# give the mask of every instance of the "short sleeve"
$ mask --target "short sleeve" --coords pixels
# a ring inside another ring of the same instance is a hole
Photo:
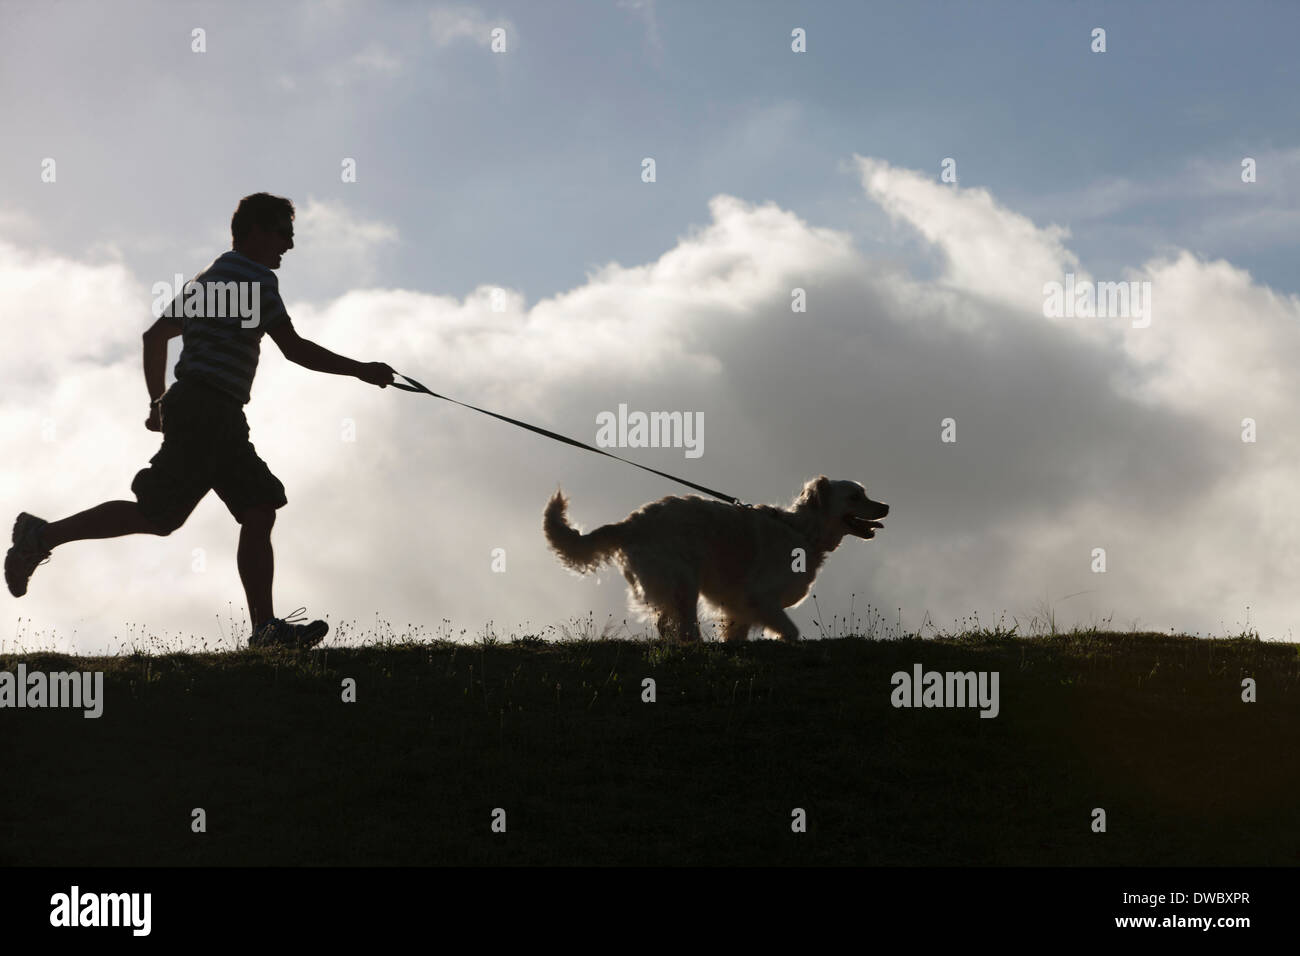
[[[270,282],[263,280],[261,284],[260,321],[260,329],[265,332],[272,330],[284,323],[288,317],[287,312],[278,290],[278,281],[273,276]]]

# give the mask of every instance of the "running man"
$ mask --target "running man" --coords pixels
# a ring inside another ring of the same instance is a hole
[[[241,526],[237,560],[253,627],[249,642],[252,647],[279,645],[309,647],[320,643],[328,629],[327,622],[293,623],[302,619],[273,617],[271,532],[277,509],[287,504],[285,488],[255,451],[243,407],[249,400],[263,333],[268,333],[288,360],[314,371],[352,376],[382,388],[393,382],[393,369],[382,362],[358,363],[298,336],[280,298],[276,273],[284,253],[293,247],[294,206],[288,199],[260,193],[242,198],[231,221],[233,247],[190,281],[205,285],[204,303],[215,302],[214,290],[224,290],[226,306],[241,302],[254,308],[255,321],[228,307],[214,309],[222,315],[193,315],[181,305],[185,290],[143,336],[143,366],[151,403],[146,428],[164,433],[163,444],[146,469],[137,472],[130,488],[138,501],[109,501],[59,521],[48,522],[25,512],[18,514],[4,568],[6,583],[14,597],[24,596],[34,569],[48,560],[53,549],[68,542],[141,533],[167,535],[181,526],[208,491],[214,489]],[[164,388],[168,341],[181,334],[184,342],[171,389]]]

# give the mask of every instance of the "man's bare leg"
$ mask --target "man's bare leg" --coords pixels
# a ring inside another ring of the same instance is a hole
[[[77,540],[108,538],[141,533],[160,535],[166,533],[142,515],[136,501],[117,500],[106,502],[64,519],[50,523],[44,527],[42,537],[46,548],[51,550],[62,544]]]
[[[271,531],[275,518],[274,508],[249,508],[243,515],[237,555],[237,564],[246,595],[250,616],[254,630],[273,616],[272,589],[274,561],[271,540]]]

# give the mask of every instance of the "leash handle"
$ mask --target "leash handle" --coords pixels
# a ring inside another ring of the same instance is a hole
[[[394,374],[412,384],[407,385],[394,381],[389,384],[393,387],[404,390],[414,392],[424,392],[435,397],[440,397],[416,381],[400,373],[395,372]]]
[[[401,373],[393,373],[411,384],[405,385],[395,381],[391,383],[393,387],[412,392],[422,392],[454,403],[526,429],[564,443],[591,451],[614,459],[687,486],[734,505],[744,507],[751,507],[736,498],[695,483],[637,463],[584,443],[548,430],[435,393],[415,380]]]

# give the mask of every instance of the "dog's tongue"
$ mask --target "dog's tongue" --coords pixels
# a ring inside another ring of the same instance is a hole
[[[870,538],[874,537],[875,529],[883,528],[883,524],[876,520],[861,518],[854,516],[845,516],[844,521],[853,534],[865,538]]]

